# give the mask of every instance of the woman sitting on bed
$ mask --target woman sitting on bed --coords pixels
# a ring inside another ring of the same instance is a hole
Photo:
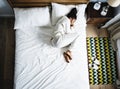
[[[72,56],[71,54],[74,49],[75,51],[75,46],[77,46],[76,43],[76,39],[77,39],[79,35],[78,36],[77,32],[75,32],[74,26],[74,22],[75,22],[77,18],[76,13],[77,15],[77,11],[76,8],[73,8],[67,15],[62,17],[57,23],[55,27],[54,36],[51,40],[53,46],[56,47],[62,48],[64,47],[68,47],[68,50],[65,52],[63,54],[65,58],[66,62],[70,63],[69,62],[71,59],[72,61]]]

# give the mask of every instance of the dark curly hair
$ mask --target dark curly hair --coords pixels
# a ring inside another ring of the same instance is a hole
[[[72,8],[71,10],[66,16],[69,18],[77,19],[77,14],[76,16],[77,12],[77,9],[76,8]]]

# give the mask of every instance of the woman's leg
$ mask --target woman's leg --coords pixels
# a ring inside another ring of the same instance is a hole
[[[71,41],[71,46],[70,44],[69,49],[70,51],[74,51],[78,50],[78,46],[80,45],[80,37],[78,35],[77,37],[72,43]]]
[[[68,46],[70,44],[75,41],[75,40],[78,36],[78,34],[76,33],[68,33],[70,34],[65,34],[58,37],[53,38],[51,41],[52,41],[52,45],[56,47],[59,47],[60,48]]]

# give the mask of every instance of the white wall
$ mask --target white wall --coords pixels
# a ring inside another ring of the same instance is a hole
[[[8,0],[0,0],[0,16],[13,16],[14,15],[13,12],[12,8],[10,6],[7,1]]]

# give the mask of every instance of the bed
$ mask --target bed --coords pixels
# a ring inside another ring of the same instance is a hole
[[[19,0],[8,0],[10,4],[13,8],[15,15],[15,23],[14,27],[16,35],[16,39],[15,60],[15,66],[14,85],[14,89],[89,89],[89,85],[88,66],[87,56],[86,43],[86,26],[85,9],[88,1],[86,0],[73,0],[75,1],[69,0],[50,0]],[[72,61],[69,63],[66,62],[64,58],[63,53],[66,49],[67,48],[58,48],[51,46],[50,41],[51,38],[53,34],[53,27],[59,18],[67,13],[72,7],[76,7],[79,12],[80,10],[80,13],[78,13],[78,17],[76,23],[76,30],[77,28],[80,35],[79,43],[76,51],[72,55]],[[67,4],[72,4],[70,5]]]

